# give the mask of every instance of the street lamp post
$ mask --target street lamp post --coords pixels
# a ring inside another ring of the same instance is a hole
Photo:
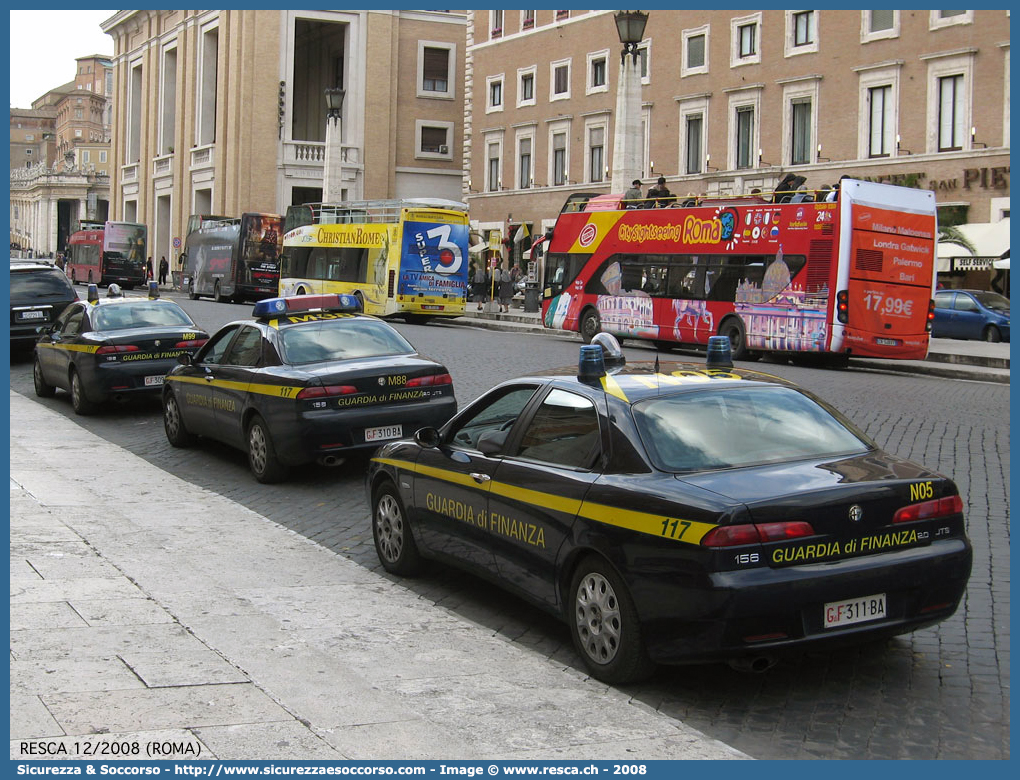
[[[342,122],[341,115],[345,93],[343,87],[325,88],[325,96],[327,108],[322,202],[327,203],[338,203],[343,200],[342,181],[343,154],[342,137]]]
[[[622,193],[630,187],[632,181],[643,176],[641,153],[641,78],[639,62],[640,54],[638,48],[643,36],[648,14],[641,11],[619,11],[614,16],[619,37],[623,47],[621,55],[621,70],[617,93],[611,192]]]

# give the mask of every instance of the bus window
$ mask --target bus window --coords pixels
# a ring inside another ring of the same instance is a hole
[[[548,253],[546,258],[545,269],[545,287],[550,289],[552,295],[558,295],[567,286],[571,284],[590,257],[590,255],[584,254]]]
[[[667,290],[670,297],[682,299],[699,299],[703,297],[698,290],[704,290],[704,282],[699,287],[698,280],[702,274],[698,264],[698,257],[682,256],[675,260],[669,271]]]

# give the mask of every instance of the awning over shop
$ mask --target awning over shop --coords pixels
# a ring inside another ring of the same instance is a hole
[[[1008,268],[1008,251],[1010,247],[1010,220],[1006,218],[998,222],[990,223],[968,223],[957,227],[958,232],[973,245],[975,250],[973,254],[960,245],[940,241],[937,250],[937,271],[946,272],[951,270],[984,269],[992,267],[993,262],[1000,262],[1005,253],[1006,268]]]

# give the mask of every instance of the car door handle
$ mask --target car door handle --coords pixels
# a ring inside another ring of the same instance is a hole
[[[205,376],[204,375],[204,379],[208,382],[212,382],[214,380],[214,376],[210,374]]]
[[[477,483],[482,484],[491,480],[491,478],[489,475],[481,473],[471,473],[470,475],[473,480]]]

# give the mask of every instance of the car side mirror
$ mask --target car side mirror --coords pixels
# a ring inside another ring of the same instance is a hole
[[[192,358],[191,354],[187,353],[182,353],[177,357],[177,361],[179,364],[187,366],[192,364]]]
[[[430,449],[438,447],[440,443],[440,436],[438,430],[433,427],[425,427],[418,430],[414,435],[414,439],[417,444],[423,448]]]

